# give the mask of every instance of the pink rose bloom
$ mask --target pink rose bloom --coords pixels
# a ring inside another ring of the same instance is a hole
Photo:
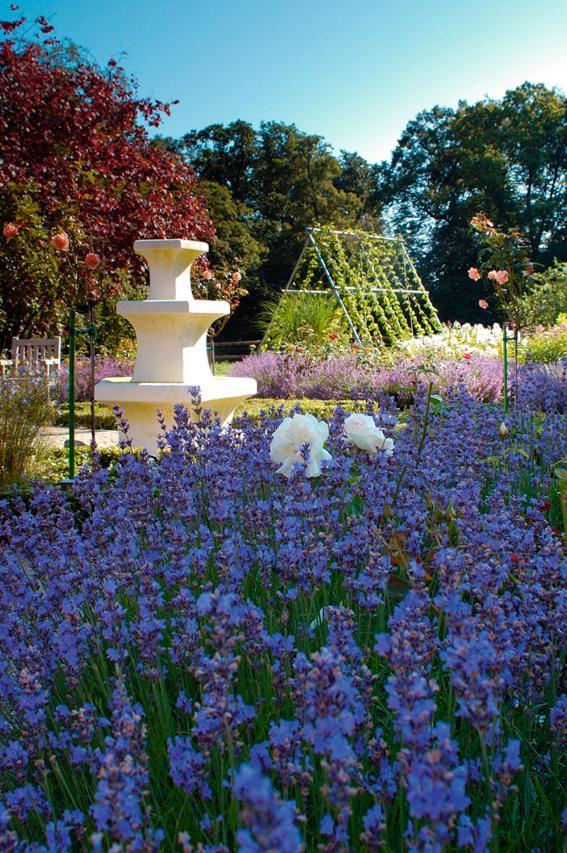
[[[18,234],[19,230],[18,226],[13,223],[7,223],[3,228],[3,236],[9,241],[14,238]]]
[[[493,281],[497,281],[498,279],[497,277],[498,275],[496,271],[497,270],[491,270],[488,274],[488,279]]]
[[[234,282],[238,282],[240,281],[242,277],[240,273],[238,272],[234,272],[232,275],[232,279]]]
[[[213,279],[214,275],[212,271],[210,270],[205,270],[203,274],[203,279],[208,281]]]
[[[67,251],[69,248],[69,240],[68,235],[64,232],[60,232],[52,237],[51,240],[52,243],[55,248],[62,251]]]
[[[480,299],[478,303],[481,308],[486,310],[489,306],[487,301],[483,299]]]
[[[502,285],[507,283],[509,279],[509,275],[507,271],[505,270],[499,270],[496,274],[496,279],[499,284]]]
[[[99,255],[90,251],[85,258],[85,264],[90,270],[94,270],[101,264],[101,259]]]
[[[481,279],[481,275],[478,269],[474,267],[472,267],[468,269],[468,277],[474,281],[477,281]]]

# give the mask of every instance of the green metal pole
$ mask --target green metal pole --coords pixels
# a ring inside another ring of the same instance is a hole
[[[504,400],[503,398],[504,412],[508,413],[508,354],[507,343],[508,345],[507,329],[504,324],[503,335],[503,372],[504,370],[503,382]]]
[[[307,234],[308,239],[315,250],[318,260],[340,306],[344,313],[349,326],[357,344],[362,345],[362,342],[357,330],[354,325],[332,277],[327,267],[317,244],[309,230],[308,229]]]
[[[516,327],[514,334],[514,406],[517,407],[518,393],[518,332]]]
[[[75,313],[73,309],[69,315],[69,361],[68,384],[69,414],[68,455],[69,480],[73,482],[75,471],[75,342],[76,338],[75,325]]]

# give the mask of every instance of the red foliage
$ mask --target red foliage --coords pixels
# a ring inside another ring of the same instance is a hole
[[[108,273],[118,268],[142,269],[132,249],[134,239],[172,237],[213,240],[215,233],[203,199],[194,193],[194,172],[180,157],[152,143],[146,126],[157,127],[171,105],[137,98],[134,86],[113,59],[105,70],[75,57],[72,61],[51,34],[51,26],[43,19],[38,19],[39,31],[35,41],[17,40],[14,35],[26,19],[0,23],[4,38],[0,43],[0,194],[13,182],[32,191],[48,227],[84,235],[85,248],[98,250],[104,257]]]

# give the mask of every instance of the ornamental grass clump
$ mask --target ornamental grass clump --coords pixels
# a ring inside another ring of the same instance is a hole
[[[324,428],[309,421],[307,433],[286,428],[294,458],[289,470],[269,453],[283,413],[271,409],[254,425],[245,415],[226,430],[204,413],[196,424],[180,406],[159,458],[125,452],[110,471],[97,463],[82,471],[69,492],[41,486],[23,501],[0,502],[0,848],[8,850],[98,850],[265,851],[561,849],[566,701],[560,679],[565,643],[564,555],[554,463],[567,457],[565,417],[512,410],[501,435],[502,412],[458,392],[442,404],[432,405],[430,378],[399,424],[392,403],[357,412],[370,418],[346,424],[348,413],[339,408]],[[310,466],[310,450],[317,452],[318,477]]]
[[[46,378],[20,371],[16,377],[0,377],[0,489],[21,482],[24,477],[31,472],[38,448],[37,441],[40,428],[52,422],[54,415],[54,410],[49,400],[48,382]]]

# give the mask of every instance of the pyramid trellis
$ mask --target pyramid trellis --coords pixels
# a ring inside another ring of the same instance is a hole
[[[439,331],[441,326],[437,313],[406,250],[403,238],[392,238],[361,232],[336,231],[329,228],[313,228],[306,231],[306,240],[288,283],[282,292],[279,305],[290,296],[304,293],[335,297],[340,308],[343,323],[357,344],[393,343],[416,335],[429,334]],[[264,337],[264,343],[269,340],[271,326],[277,322],[278,309],[277,307]]]

